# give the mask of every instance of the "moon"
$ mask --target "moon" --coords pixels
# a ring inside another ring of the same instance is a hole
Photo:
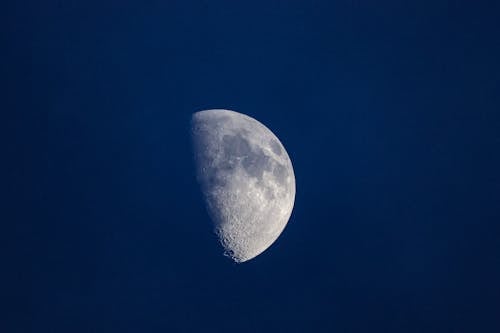
[[[291,215],[295,198],[295,177],[291,161],[282,143],[267,127],[249,116],[229,110],[213,109],[194,113],[191,120],[191,136],[195,162],[197,179],[207,207],[208,213],[213,223],[214,231],[224,249],[224,254],[239,263],[247,261],[259,255],[275,242],[284,229]]]

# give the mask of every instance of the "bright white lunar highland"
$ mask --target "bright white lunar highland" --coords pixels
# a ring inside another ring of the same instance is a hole
[[[282,144],[272,132],[257,120],[243,114],[232,111],[219,109],[196,112],[192,117],[191,126],[192,140],[198,179],[209,213],[214,225],[214,230],[225,250],[225,254],[237,262],[243,262],[252,259],[267,249],[279,236],[287,224],[293,208],[295,196],[295,177],[290,159]]]

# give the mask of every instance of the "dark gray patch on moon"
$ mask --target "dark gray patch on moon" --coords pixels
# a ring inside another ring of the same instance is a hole
[[[258,152],[251,152],[243,159],[242,164],[247,173],[251,176],[260,179],[262,178],[264,171],[269,169],[271,165],[269,162],[269,157],[264,154],[260,148]]]
[[[279,183],[283,185],[285,184],[288,174],[288,172],[286,167],[280,164],[277,164],[273,170],[273,174],[276,178]]]
[[[240,135],[224,135],[222,140],[224,149],[224,156],[229,156],[233,158],[241,158],[248,155],[251,151],[251,147],[247,140]]]
[[[272,139],[270,142],[270,146],[273,152],[277,155],[281,155],[282,151],[282,149],[280,145],[276,140]]]
[[[262,149],[258,148],[253,150],[248,141],[242,135],[236,134],[238,135],[224,135],[222,140],[223,142],[224,152],[223,156],[230,157],[226,160],[221,162],[219,166],[222,170],[233,170],[238,162],[239,160],[248,175],[260,179],[262,178],[264,171],[272,169],[269,156],[265,155]]]

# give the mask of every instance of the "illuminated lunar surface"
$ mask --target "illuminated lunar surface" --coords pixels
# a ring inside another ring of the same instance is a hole
[[[290,159],[284,147],[277,137],[265,126],[251,117],[233,111],[217,109],[197,112],[192,116],[191,131],[198,180],[216,233],[225,251],[225,255],[237,262],[243,262],[251,259],[262,253],[277,239],[284,229],[290,217],[293,208],[295,196],[295,177]]]

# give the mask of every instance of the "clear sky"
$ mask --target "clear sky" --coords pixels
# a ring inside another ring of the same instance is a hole
[[[48,135],[34,154],[44,167],[33,178],[14,171],[21,184],[14,189],[35,194],[37,210],[20,204],[8,262],[13,265],[2,332],[394,332],[500,332],[500,7],[497,1],[58,1],[13,2],[3,13],[6,37],[2,74],[8,83],[3,91],[8,112],[37,113],[39,118],[21,117],[25,128],[43,129]],[[252,116],[270,128],[285,145],[295,168],[297,191],[294,211],[285,231],[273,246],[252,261],[239,265],[222,256],[195,181],[189,142],[189,120],[192,112],[214,108],[231,109]],[[35,137],[23,136],[24,144],[37,141]]]

